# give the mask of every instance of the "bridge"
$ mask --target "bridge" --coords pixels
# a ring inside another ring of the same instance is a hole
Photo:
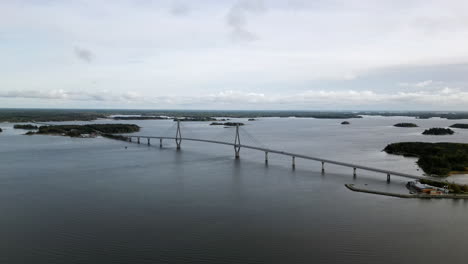
[[[296,165],[296,158],[316,161],[322,163],[321,172],[325,174],[325,164],[331,164],[351,168],[353,172],[353,177],[357,177],[357,169],[361,170],[379,173],[387,176],[386,177],[387,183],[390,183],[391,176],[396,176],[413,179],[430,179],[435,181],[439,181],[441,180],[430,177],[426,177],[393,171],[385,169],[376,168],[333,160],[295,153],[278,150],[262,147],[250,145],[242,144],[239,129],[239,125],[235,126],[236,130],[235,137],[233,142],[220,141],[216,140],[182,137],[180,121],[177,121],[177,129],[174,137],[168,136],[155,136],[133,135],[126,135],[127,141],[139,144],[143,144],[142,140],[146,140],[146,144],[150,147],[152,138],[153,139],[159,140],[159,145],[161,149],[163,146],[163,140],[174,140],[176,144],[176,149],[180,151],[181,147],[182,141],[189,141],[225,145],[232,146],[234,149],[234,154],[236,159],[240,159],[240,151],[242,148],[260,151],[265,153],[265,164],[268,164],[268,160],[269,154],[276,154],[290,157],[291,161],[292,169],[295,169]]]

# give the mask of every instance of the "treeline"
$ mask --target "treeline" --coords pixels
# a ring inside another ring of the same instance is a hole
[[[19,124],[15,124],[17,125],[14,125],[14,129],[18,129],[33,130],[38,129],[38,126],[33,125],[29,124],[23,125]]]
[[[131,133],[139,131],[140,127],[136,125],[132,124],[89,124],[87,125],[58,125],[40,126],[36,134],[57,134],[69,136],[74,137],[79,137],[84,134],[101,133],[111,134],[122,133]]]
[[[449,127],[455,128],[468,129],[468,124],[457,123],[452,125]]]
[[[246,124],[239,122],[214,122],[209,125],[216,125],[231,126],[242,126]]]
[[[450,135],[454,134],[454,131],[448,128],[431,128],[426,130],[421,134],[426,135]]]
[[[398,127],[417,127],[419,126],[413,123],[398,123],[393,126]]]
[[[169,119],[168,117],[154,116],[116,116],[112,118],[115,120],[164,120]]]
[[[458,143],[437,143],[415,142],[406,142],[402,143],[395,143],[387,145],[384,150],[386,153],[414,157],[418,157],[417,163],[425,173],[429,175],[448,176],[450,172],[467,172],[468,164],[468,144]]]
[[[43,122],[52,121],[56,122],[67,121],[88,121],[95,120],[99,118],[105,118],[109,115],[107,113],[97,110],[76,110],[58,109],[60,110],[52,109],[0,109],[0,122],[24,123],[27,122]]]

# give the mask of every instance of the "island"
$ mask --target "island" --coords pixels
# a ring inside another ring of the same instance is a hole
[[[421,134],[426,135],[450,135],[454,134],[454,131],[449,128],[431,128],[426,130]]]
[[[209,125],[215,126],[219,125],[226,126],[242,126],[246,124],[239,122],[223,122],[225,123],[219,122],[214,122]]]
[[[449,127],[455,128],[468,129],[468,124],[458,123],[452,125]]]
[[[0,127],[0,132],[4,132],[3,131]]]
[[[257,120],[253,118],[249,118],[248,121],[255,121]]]
[[[39,128],[39,127],[34,125],[28,124],[23,125],[19,124],[15,124],[14,127],[14,129],[18,129],[31,130],[35,130]]]
[[[348,125],[351,123],[347,121],[343,121],[342,123],[341,121],[341,125]]]
[[[409,128],[413,127],[417,127],[419,126],[413,123],[398,123],[393,126],[398,127],[404,127]]]
[[[40,126],[37,132],[29,132],[25,134],[32,135],[36,134],[41,135],[58,135],[74,137],[95,137],[96,135],[100,135],[107,136],[108,134],[125,133],[131,133],[139,131],[140,127],[136,125],[132,124],[90,124],[86,125],[54,125]]]
[[[203,121],[201,122],[210,121],[216,121],[217,119],[212,117],[204,116],[206,117],[200,116],[202,117],[187,117],[175,118],[172,120],[177,121],[182,121],[180,122],[187,121]]]
[[[418,157],[417,164],[427,175],[442,176],[447,176],[451,174],[464,174],[468,173],[468,144],[460,143],[438,143],[416,142],[404,142],[400,143],[395,143],[387,145],[384,150],[386,153],[398,155],[402,155],[406,157]]]
[[[111,118],[115,120],[164,120],[169,119],[169,117],[161,116],[115,116]]]

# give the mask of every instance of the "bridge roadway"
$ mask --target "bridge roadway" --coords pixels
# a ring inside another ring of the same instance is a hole
[[[211,140],[205,139],[187,138],[181,137],[182,141],[183,140],[209,143],[226,145],[230,146],[256,150],[265,152],[266,156],[266,163],[267,161],[268,153],[271,153],[288,156],[292,157],[293,161],[293,167],[295,167],[295,158],[298,158],[317,161],[322,163],[322,172],[324,172],[324,164],[327,163],[346,167],[353,168],[354,172],[353,173],[356,177],[356,169],[358,169],[375,172],[382,173],[387,175],[387,182],[391,181],[390,180],[390,175],[398,176],[407,178],[416,179],[430,179],[435,181],[439,181],[441,180],[431,177],[426,177],[408,174],[389,170],[370,167],[356,164],[348,163],[327,159],[311,156],[288,152],[265,148],[253,146],[220,141]],[[153,136],[133,136],[127,135],[128,138],[134,138],[138,140],[138,143],[140,143],[140,138],[148,139],[148,144],[150,143],[150,139],[159,139],[161,143],[163,139],[175,140],[177,137]]]

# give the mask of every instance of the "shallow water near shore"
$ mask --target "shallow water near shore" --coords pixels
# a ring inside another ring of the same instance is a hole
[[[84,139],[55,136],[23,136],[24,131],[12,129],[13,124],[2,123],[0,137],[0,263],[394,263],[439,263],[443,261],[460,262],[464,260],[468,200],[430,200],[404,199],[351,192],[343,184],[352,183],[378,190],[406,193],[404,178],[392,177],[391,185],[386,183],[386,175],[360,171],[354,179],[352,169],[326,165],[326,174],[320,174],[320,163],[296,159],[296,169],[292,170],[290,157],[270,155],[268,167],[264,163],[264,153],[243,149],[240,160],[235,160],[233,147],[182,141],[182,151],[176,151],[174,141],[165,141],[161,150],[157,141],[151,147],[101,138]],[[468,123],[468,120],[425,119],[421,120],[405,117],[367,117],[360,119],[350,119],[351,125],[340,125],[341,120],[298,118],[261,118],[256,121],[238,120],[247,123],[241,130],[241,142],[261,144],[271,148],[420,175],[415,160],[387,154],[381,151],[389,143],[405,141],[450,142],[467,142],[468,130],[456,129],[453,136],[424,136],[420,134],[426,128],[447,126],[457,123]],[[234,129],[212,126],[205,122],[186,122],[182,128],[182,136],[234,141]],[[120,121],[142,126],[139,135],[172,135],[174,122],[168,120]],[[417,123],[420,128],[397,128],[392,125],[402,121]],[[449,178],[466,184],[468,176],[456,175]],[[110,120],[100,120],[93,123],[116,123]]]

